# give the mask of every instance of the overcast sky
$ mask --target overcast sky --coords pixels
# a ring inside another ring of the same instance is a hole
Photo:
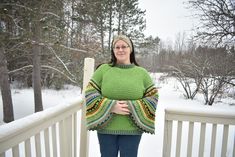
[[[192,13],[187,9],[186,8],[186,4],[182,4],[187,0],[139,0],[140,8],[144,10],[145,8],[146,12],[146,27],[145,34],[147,35],[151,35],[155,37],[157,36],[161,38],[163,40],[170,40],[174,41],[177,33],[182,32],[180,33],[186,32],[186,34],[190,34],[190,30],[194,27],[195,23],[195,20],[191,17]]]

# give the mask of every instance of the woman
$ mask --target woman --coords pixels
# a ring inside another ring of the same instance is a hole
[[[111,54],[111,63],[107,64],[102,64],[95,72],[86,89],[85,96],[86,94],[86,117],[88,130],[97,130],[100,147],[101,157],[117,157],[120,151],[120,157],[137,157],[138,152],[138,148],[140,141],[143,132],[154,134],[155,112],[158,100],[158,93],[151,78],[146,70],[138,65],[135,59],[134,47],[132,42],[126,35],[118,35],[113,40]]]

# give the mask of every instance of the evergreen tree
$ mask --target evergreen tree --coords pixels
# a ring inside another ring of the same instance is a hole
[[[116,30],[118,34],[122,33],[130,36],[134,39],[139,39],[144,37],[143,30],[144,30],[146,26],[146,22],[144,18],[145,14],[145,11],[142,11],[138,6],[138,0],[117,0],[117,5],[116,9],[117,15],[117,19]]]

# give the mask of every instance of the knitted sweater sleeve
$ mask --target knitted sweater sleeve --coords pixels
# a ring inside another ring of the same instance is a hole
[[[133,120],[138,127],[145,132],[153,134],[155,133],[155,113],[158,101],[158,97],[159,97],[157,88],[155,87],[150,78],[150,76],[147,76],[146,87],[147,85],[143,98],[136,100],[129,100],[128,102],[129,108],[131,112],[131,116]]]
[[[95,130],[99,128],[101,128],[106,125],[109,120],[111,119],[112,115],[111,111],[110,113],[112,107],[115,103],[115,100],[112,100],[102,96],[101,93],[100,82],[101,84],[102,75],[105,69],[104,66],[103,67],[99,67],[95,72],[92,78],[88,84],[85,90],[86,108],[86,117],[87,129],[90,130]]]

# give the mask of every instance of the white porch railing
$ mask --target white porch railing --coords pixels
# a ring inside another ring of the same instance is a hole
[[[0,157],[11,156],[15,157],[22,156],[31,157],[35,156],[39,157],[43,156],[50,157],[48,156],[61,157],[65,157],[76,156],[77,152],[76,153],[77,139],[76,141],[77,134],[76,132],[77,128],[77,111],[81,109],[82,100],[78,102],[70,105],[64,106],[59,106],[40,112],[33,114],[21,119],[12,122],[4,125],[0,127]]]
[[[78,102],[68,105],[61,106],[59,105],[41,112],[36,113],[23,118],[4,125],[0,126],[0,157],[10,156],[17,157],[23,156],[28,157],[39,157],[43,156],[48,157],[77,157],[78,151],[78,141],[80,138],[80,152],[80,157],[87,157],[88,155],[87,147],[88,143],[88,138],[86,129],[85,124],[85,117],[81,110],[84,105],[84,98],[81,98]],[[83,88],[84,89],[93,73],[94,69],[94,59],[86,58],[84,65]],[[82,124],[80,128],[78,128],[78,124]],[[81,116],[80,121],[78,117],[78,116]]]
[[[235,112],[227,110],[218,110],[211,108],[203,108],[203,110],[180,108],[169,108],[165,110],[165,123],[164,130],[163,153],[163,157],[168,157],[172,156],[179,157],[183,156],[192,157],[216,157],[214,156],[223,157],[235,157]],[[184,153],[183,150],[187,150]]]

